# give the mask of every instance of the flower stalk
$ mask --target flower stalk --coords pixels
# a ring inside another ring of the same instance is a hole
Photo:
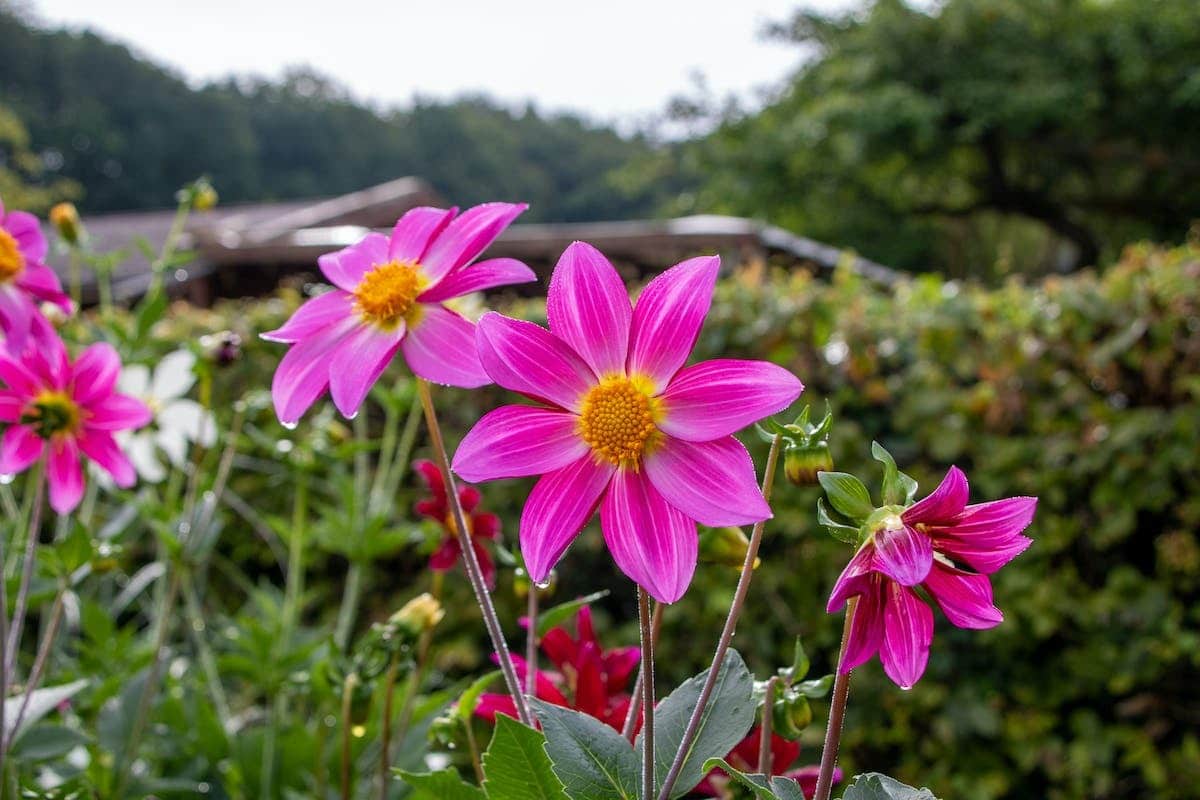
[[[528,624],[526,642],[526,671],[524,692],[528,696],[536,696],[536,685],[538,642],[537,622],[538,612],[538,590],[536,585],[530,585],[527,600],[527,614]]]
[[[639,669],[632,692],[628,711],[621,732],[623,737],[632,742],[634,738],[634,733],[642,706],[642,687],[644,674],[639,663]],[[665,605],[661,603],[656,603],[653,611],[651,625],[651,639],[653,647],[657,645]]]
[[[859,597],[853,597],[848,601],[839,656],[838,665],[833,691],[829,716],[814,800],[829,800],[848,698],[850,671],[842,671],[842,663],[846,654],[854,616]]]
[[[643,761],[642,768],[643,800],[653,800],[655,789],[654,727],[654,683],[653,656],[654,648],[649,596],[639,585],[637,591],[641,652],[641,703],[643,708],[644,722],[642,732],[643,745],[642,749]]]
[[[779,680],[779,676],[772,676],[767,682],[765,691],[762,722],[760,728],[760,734],[758,772],[764,775],[770,775],[771,767],[771,752],[773,713],[776,689]]]

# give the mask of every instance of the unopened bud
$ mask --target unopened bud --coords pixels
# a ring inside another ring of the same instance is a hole
[[[51,222],[63,240],[69,244],[76,245],[83,237],[83,227],[77,209],[72,203],[64,202],[56,205],[50,210],[49,217]]]
[[[741,527],[721,527],[705,530],[701,535],[699,541],[699,561],[740,568],[744,565],[750,543]],[[759,567],[760,559],[755,558],[754,568]]]
[[[218,366],[227,366],[238,360],[241,354],[242,339],[236,332],[226,330],[216,333],[202,336],[199,341],[202,352],[205,358]]]
[[[813,486],[818,484],[817,473],[823,471],[831,471],[834,465],[832,455],[827,443],[822,440],[805,445],[788,447],[785,453],[785,472],[789,480],[797,486]]]
[[[807,698],[802,694],[788,690],[774,701],[772,711],[772,718],[773,728],[776,733],[786,739],[793,741],[799,738],[804,729],[812,722],[813,714]]]
[[[414,636],[434,628],[443,618],[445,613],[439,601],[428,593],[423,593],[409,601],[397,612],[393,615],[390,621],[405,631]]]

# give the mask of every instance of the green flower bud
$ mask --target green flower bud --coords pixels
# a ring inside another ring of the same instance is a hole
[[[398,611],[393,615],[389,621],[403,631],[415,637],[428,630],[432,630],[444,617],[445,613],[439,601],[428,593],[423,593],[409,601]]]
[[[699,541],[699,560],[708,563],[718,564],[741,569],[744,564],[749,545],[749,541],[741,527],[722,527],[705,530],[701,535]],[[760,560],[756,558],[754,568],[758,567]]]
[[[826,441],[817,441],[804,446],[789,446],[785,452],[785,472],[788,478],[796,486],[810,486],[817,485],[817,473],[823,471],[831,471],[834,465],[832,455]]]
[[[812,722],[813,713],[807,698],[803,695],[789,689],[782,692],[774,701],[772,711],[772,720],[774,732],[786,739],[793,741],[799,738],[804,729]]]

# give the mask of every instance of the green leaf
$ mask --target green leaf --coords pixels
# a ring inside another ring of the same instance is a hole
[[[486,795],[482,789],[464,781],[455,768],[449,768],[435,773],[416,773],[394,768],[394,773],[413,790],[412,797],[418,800],[486,800]]]
[[[856,776],[853,783],[847,788],[841,800],[938,800],[928,788],[916,789],[887,776],[877,773],[869,773]]]
[[[13,735],[16,717],[24,702],[25,694],[16,695],[4,700],[4,735],[12,741],[17,741],[24,731],[55,708],[62,702],[71,698],[88,685],[89,680],[78,680],[67,684],[39,689],[32,691],[20,729]]]
[[[640,769],[639,759],[629,742],[611,727],[589,715],[536,700],[532,701],[546,737],[546,750],[552,763],[553,771],[564,784],[567,792],[575,800],[638,800]]]
[[[817,679],[802,681],[794,687],[798,692],[806,697],[815,699],[823,697],[827,695],[834,681],[834,675],[829,674]]]
[[[545,738],[541,733],[504,715],[497,715],[495,733],[482,761],[485,774],[484,788],[490,800],[569,800],[563,785],[553,772],[550,759],[545,750]]]
[[[798,783],[792,779],[781,777],[770,778],[760,773],[746,774],[731,766],[723,758],[713,758],[704,763],[705,772],[715,769],[722,769],[733,779],[752,792],[757,800],[804,800],[804,795]]]
[[[457,702],[456,715],[464,724],[469,724],[480,697],[484,690],[502,674],[500,670],[494,670],[473,682],[463,693]]]
[[[872,442],[872,454],[875,459],[883,464],[885,469],[882,487],[882,500],[885,505],[900,505],[911,503],[917,489],[917,482],[904,473],[899,471],[891,454],[877,442]]]
[[[818,523],[835,538],[849,544],[858,545],[860,529],[854,526],[845,524],[834,519],[830,514],[822,499],[818,498],[817,504],[818,512]]]
[[[803,679],[807,674],[810,668],[811,664],[810,660],[803,645],[801,636],[797,636],[795,643],[793,660],[792,664],[787,672],[787,677],[789,681]]]
[[[753,723],[757,705],[753,696],[753,678],[739,654],[731,648],[726,653],[722,668],[708,704],[704,711],[697,734],[672,791],[671,797],[682,796],[692,789],[707,774],[703,764],[707,759],[727,754],[745,735]],[[680,746],[684,732],[692,713],[699,703],[701,689],[708,674],[706,670],[682,684],[656,707],[654,730],[656,784],[661,784]],[[634,750],[641,750],[640,734]]]
[[[537,633],[539,637],[544,635],[552,628],[564,622],[573,616],[582,607],[605,597],[609,594],[609,590],[602,590],[574,600],[569,601],[553,607],[539,614],[537,628]]]
[[[867,489],[858,478],[847,473],[835,472],[819,472],[818,480],[825,491],[833,508],[855,521],[861,523],[875,510]]]
[[[62,757],[75,747],[86,743],[88,739],[82,732],[60,725],[47,725],[32,726],[22,734],[13,747],[11,755],[18,759],[32,761],[42,761]]]
[[[144,297],[136,312],[134,336],[133,341],[138,342],[145,342],[150,329],[163,317],[168,305],[168,299],[166,293],[160,287],[156,287]]]

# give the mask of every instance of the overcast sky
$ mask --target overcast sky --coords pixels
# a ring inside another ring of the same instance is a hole
[[[765,23],[786,18],[803,0],[620,0],[581,2],[542,0],[461,0],[454,2],[395,0],[202,0],[193,3],[156,0],[27,0],[26,4],[46,23],[96,29],[179,71],[195,82],[236,73],[277,77],[288,65],[309,64],[347,85],[356,96],[389,105],[409,103],[414,96],[446,98],[478,90],[514,104],[531,98],[543,109],[572,109],[601,120],[635,124],[659,112],[670,97],[690,90],[692,73],[702,72],[715,95],[733,93],[750,100],[758,89],[778,81],[797,63],[796,47],[761,39]],[[853,0],[808,0],[804,5],[826,9],[847,7]]]

